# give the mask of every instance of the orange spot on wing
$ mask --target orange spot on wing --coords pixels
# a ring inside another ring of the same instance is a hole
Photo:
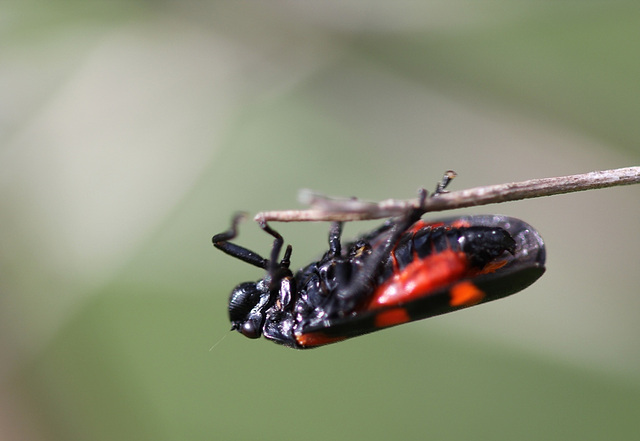
[[[379,287],[375,291],[369,308],[376,308],[397,305],[426,296],[439,289],[448,286],[466,275],[469,269],[469,264],[465,253],[446,250],[437,254],[431,255],[423,259],[417,258],[398,273],[393,276]]]
[[[435,224],[437,223],[429,224],[422,220],[419,220],[411,226],[407,231],[407,232],[415,234],[416,233],[423,228],[428,227],[433,227],[441,225],[443,223]]]
[[[485,274],[492,273],[496,271],[506,265],[508,261],[506,259],[500,261],[490,262],[486,265],[484,267],[479,273],[480,274]]]
[[[395,308],[389,310],[383,311],[376,315],[375,320],[375,326],[379,328],[383,328],[409,322],[411,320],[407,311],[403,308]]]
[[[320,346],[341,341],[347,338],[343,336],[328,336],[320,332],[314,332],[316,333],[311,333],[296,335],[296,340],[301,346],[306,347],[311,347]]]
[[[455,228],[459,228],[470,227],[471,225],[468,221],[459,219],[457,219],[451,223],[451,227]]]
[[[481,302],[485,296],[484,292],[482,291],[471,282],[467,281],[463,281],[453,286],[450,291],[451,298],[450,299],[450,307],[467,307],[475,305]]]

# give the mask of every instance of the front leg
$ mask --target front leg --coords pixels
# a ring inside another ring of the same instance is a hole
[[[245,217],[245,213],[238,213],[233,217],[231,226],[228,231],[214,235],[212,239],[213,245],[225,253],[240,260],[265,270],[267,265],[267,260],[258,254],[250,250],[230,242],[228,241],[235,239],[238,234],[238,224]]]

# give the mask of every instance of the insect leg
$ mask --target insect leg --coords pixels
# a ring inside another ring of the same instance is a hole
[[[268,234],[275,238],[274,240],[272,248],[268,265],[268,269],[271,274],[278,267],[277,263],[278,257],[283,245],[284,241],[281,235],[276,231],[271,228],[266,221],[262,220],[259,223],[260,228]]]
[[[285,251],[283,258],[280,263],[280,267],[287,268],[289,268],[290,264],[290,259],[292,252],[292,246],[288,245]]]
[[[457,176],[456,172],[452,170],[449,170],[444,173],[443,177],[439,183],[437,185],[435,191],[432,196],[448,192],[446,188],[453,179]]]
[[[332,222],[329,233],[329,253],[331,257],[336,257],[341,255],[341,236],[342,232],[343,222]]]
[[[286,277],[290,277],[291,273],[289,270],[290,258],[292,251],[292,247],[288,245],[282,260],[278,265],[278,257],[283,245],[284,241],[281,235],[276,231],[270,227],[266,221],[260,219],[259,224],[260,228],[268,234],[275,238],[274,239],[269,261],[266,264],[267,273],[270,279],[269,282],[269,286],[272,291],[279,289],[280,282]]]
[[[229,255],[259,268],[266,269],[267,263],[267,259],[252,251],[230,242],[229,241],[237,237],[238,233],[237,227],[239,223],[244,217],[244,213],[237,213],[232,220],[231,227],[225,232],[214,235],[212,239],[213,245],[225,253]]]

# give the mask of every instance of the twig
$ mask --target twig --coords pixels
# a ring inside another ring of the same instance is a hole
[[[544,178],[468,189],[459,191],[438,193],[427,198],[424,208],[426,212],[439,211],[547,196],[587,190],[640,183],[640,167],[629,167],[612,170],[598,171],[582,174],[550,178]],[[418,199],[404,200],[391,199],[377,203],[353,199],[336,199],[308,192],[302,195],[311,208],[306,210],[267,211],[259,213],[253,218],[257,221],[276,221],[283,222],[306,221],[352,221],[378,219],[402,215],[409,207],[418,207]]]

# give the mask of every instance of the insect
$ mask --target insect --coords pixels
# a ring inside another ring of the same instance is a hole
[[[284,243],[282,236],[263,221],[259,226],[274,239],[269,259],[230,241],[237,237],[240,214],[234,217],[230,229],[213,237],[214,246],[232,256],[266,271],[264,278],[255,282],[244,282],[235,287],[230,296],[228,310],[233,329],[250,338],[264,337],[277,343],[297,349],[313,348],[393,326],[442,314],[507,296],[526,288],[544,274],[545,246],[538,232],[521,220],[499,215],[466,216],[430,222],[420,220],[425,210],[414,207],[398,218],[389,219],[378,228],[344,245],[341,239],[343,223],[332,222],[329,233],[329,248],[320,259],[298,270],[295,274],[290,270],[291,246],[287,246],[281,261],[279,257]],[[426,199],[424,189],[421,193],[421,202]],[[436,194],[445,188],[440,183]]]

